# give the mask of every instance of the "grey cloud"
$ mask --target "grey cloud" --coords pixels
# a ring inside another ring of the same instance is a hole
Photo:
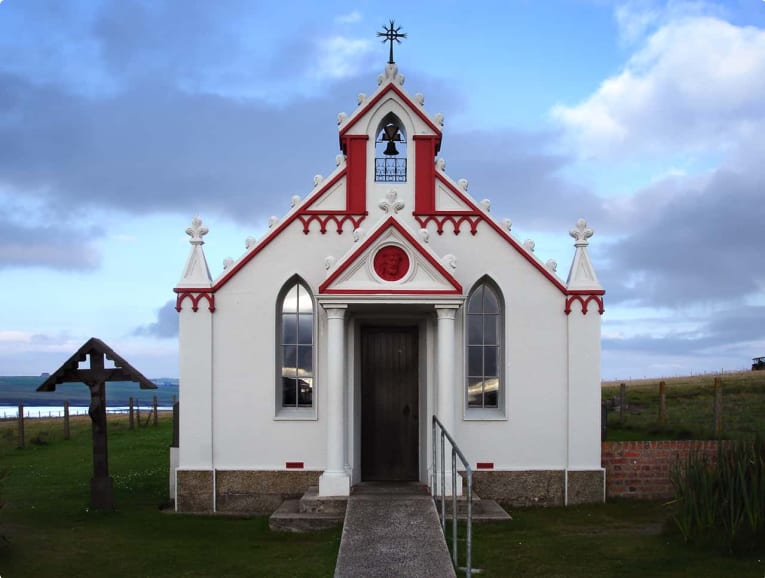
[[[175,308],[175,301],[168,301],[157,311],[157,321],[149,324],[137,327],[133,332],[133,335],[140,336],[149,336],[163,338],[170,338],[178,336],[179,328],[178,314]]]
[[[101,256],[92,241],[101,238],[102,233],[95,229],[89,231],[63,230],[59,227],[49,226],[25,227],[0,215],[0,269],[14,267],[42,267],[70,271],[92,271],[100,266]]]
[[[716,312],[700,322],[700,326],[692,331],[675,331],[663,337],[640,335],[624,339],[603,337],[603,351],[624,351],[650,353],[657,356],[685,356],[708,357],[712,351],[718,353],[731,350],[743,351],[749,349],[749,344],[765,340],[765,306],[747,306]],[[741,354],[746,360],[746,354]]]
[[[579,217],[585,216],[589,222],[597,223],[601,231],[608,223],[602,199],[593,193],[562,178],[559,173],[572,159],[548,152],[557,140],[554,133],[521,131],[506,128],[496,131],[477,131],[445,135],[441,154],[447,161],[447,173],[456,179],[464,177],[469,180],[469,193],[476,199],[489,198],[492,202],[492,213],[505,216],[527,228],[539,231],[555,231],[568,230]]]
[[[761,231],[765,216],[765,203],[761,202],[765,180],[757,172],[741,173],[723,169],[716,172],[706,185],[698,189],[691,187],[675,195],[657,211],[645,211],[643,217],[632,224],[624,237],[608,248],[610,266],[599,273],[603,284],[610,289],[609,299],[613,301],[631,301],[641,305],[664,306],[681,306],[686,304],[722,302],[741,299],[761,291],[765,283],[765,269],[759,265],[765,252],[765,244]]]

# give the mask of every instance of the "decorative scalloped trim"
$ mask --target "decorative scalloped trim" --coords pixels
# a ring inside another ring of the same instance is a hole
[[[186,291],[178,292],[176,300],[176,311],[181,312],[183,301],[188,297],[192,303],[192,311],[197,312],[199,308],[199,303],[203,297],[208,301],[208,309],[211,313],[215,313],[215,294],[212,292],[205,292],[192,290]]]
[[[572,311],[572,306],[575,301],[579,301],[581,305],[581,311],[583,315],[587,315],[590,302],[594,302],[598,304],[598,313],[602,315],[604,312],[604,302],[601,295],[574,294],[567,297],[564,313],[568,316]]]
[[[484,220],[484,215],[474,212],[447,213],[440,212],[431,214],[415,214],[413,215],[423,229],[426,229],[428,223],[435,222],[437,226],[437,235],[443,235],[444,225],[448,222],[452,223],[454,235],[459,235],[463,223],[469,223],[471,235],[475,236],[477,233],[477,228],[479,223]]]
[[[330,221],[334,222],[336,226],[336,231],[339,235],[343,233],[345,224],[350,221],[353,226],[351,230],[356,230],[365,219],[368,213],[356,214],[338,212],[334,213],[312,213],[304,212],[297,215],[303,226],[303,233],[307,235],[310,231],[310,224],[317,221],[320,225],[319,233],[325,234],[327,230],[327,226]]]

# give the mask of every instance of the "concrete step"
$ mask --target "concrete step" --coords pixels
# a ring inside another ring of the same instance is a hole
[[[476,500],[475,495],[472,504],[472,518],[473,522],[493,521],[512,520],[512,518],[495,500],[487,499],[480,499]],[[467,516],[467,500],[460,496],[457,501],[457,516],[458,520],[464,520]],[[445,505],[445,513],[447,521],[453,519],[453,506],[451,498],[447,497]],[[440,519],[441,511],[441,502],[440,498],[434,499],[436,509]]]
[[[335,514],[340,516],[344,516],[346,510],[348,497],[320,497],[318,494],[318,486],[311,486],[305,493],[299,501],[299,511],[302,513],[320,513]]]
[[[284,501],[280,507],[269,517],[269,527],[272,531],[291,532],[307,532],[327,529],[343,525],[345,516],[345,512],[300,512],[301,507],[299,499],[289,499]]]

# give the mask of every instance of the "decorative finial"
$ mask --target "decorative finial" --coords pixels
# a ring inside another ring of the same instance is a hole
[[[383,31],[377,33],[377,37],[383,38],[382,43],[389,42],[390,44],[389,57],[388,64],[394,64],[395,62],[393,56],[393,42],[401,43],[401,38],[406,38],[408,34],[400,32],[402,26],[396,27],[394,20],[390,20],[390,26],[383,26]]]
[[[570,236],[575,239],[575,246],[588,246],[588,239],[594,235],[593,229],[587,228],[587,222],[581,217],[576,223],[576,227],[569,232]]]
[[[209,232],[208,228],[202,225],[202,220],[198,217],[194,217],[192,220],[192,226],[186,229],[186,233],[191,237],[189,241],[192,245],[203,245],[204,243],[203,236]]]
[[[388,214],[392,213],[396,214],[405,207],[405,203],[403,201],[397,200],[398,193],[394,190],[390,190],[386,195],[386,199],[379,202],[378,207]]]

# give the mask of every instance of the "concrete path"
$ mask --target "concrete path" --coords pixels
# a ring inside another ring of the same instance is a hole
[[[378,577],[437,578],[456,577],[432,498],[425,487],[420,484],[363,483],[354,487],[348,502],[340,547],[335,572],[335,578],[374,578]]]

